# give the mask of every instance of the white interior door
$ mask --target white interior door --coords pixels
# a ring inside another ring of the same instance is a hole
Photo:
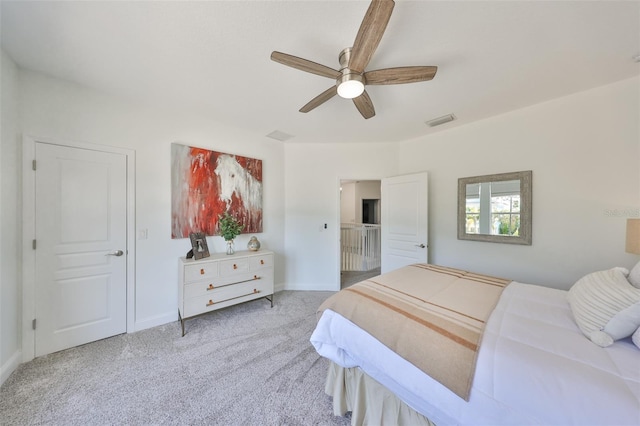
[[[127,296],[127,157],[121,154],[37,142],[35,148],[36,167],[35,174],[35,227],[36,231],[35,270],[35,355],[39,356],[126,332]]]
[[[382,180],[381,194],[382,210],[382,245],[381,274],[414,263],[426,263],[428,258],[428,185],[427,172],[415,174],[386,178]]]

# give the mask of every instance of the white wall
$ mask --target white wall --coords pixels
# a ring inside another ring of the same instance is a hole
[[[399,165],[401,174],[428,169],[430,178],[430,231],[430,262],[488,273],[527,282],[566,289],[585,273],[615,266],[632,267],[639,258],[624,252],[626,217],[640,217],[640,180],[638,175],[640,154],[639,109],[640,79],[634,78],[548,102],[401,144],[399,150]],[[533,170],[533,246],[523,246],[456,240],[457,178],[522,170]]]
[[[0,117],[0,274],[0,384],[4,381],[21,361],[20,308],[21,303],[20,290],[20,239],[18,234],[21,223],[19,213],[19,163],[20,159],[18,142],[17,89],[17,66],[4,51],[0,51],[1,78],[0,89],[1,108]]]
[[[141,329],[177,320],[177,259],[190,249],[189,239],[171,239],[170,156],[170,145],[174,142],[257,158],[263,160],[263,194],[264,232],[257,235],[265,249],[272,249],[276,254],[276,287],[283,288],[284,272],[284,155],[283,143],[241,130],[227,127],[215,122],[214,117],[203,110],[197,112],[177,109],[146,106],[113,98],[95,91],[28,71],[20,72],[22,130],[25,135],[62,141],[75,141],[128,148],[136,151],[136,229],[148,229],[148,239],[136,241],[136,279],[135,330]],[[222,237],[210,237],[207,242],[211,252],[224,252],[225,246]],[[245,247],[250,235],[240,235],[236,243],[237,248]]]
[[[339,195],[340,179],[369,180],[376,180],[397,174],[397,144],[285,144],[286,177],[285,181],[286,203],[286,238],[285,242],[287,255],[285,283],[287,289],[308,290],[339,290],[339,224],[340,220]],[[326,222],[327,230],[323,229]]]
[[[356,214],[355,195],[356,183],[354,182],[341,183],[340,203],[341,216],[340,223],[356,223]]]

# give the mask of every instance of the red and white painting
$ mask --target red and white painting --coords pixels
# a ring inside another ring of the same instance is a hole
[[[218,234],[218,217],[227,211],[244,225],[243,233],[262,233],[262,160],[177,144],[172,144],[171,160],[172,174],[172,238],[187,238],[191,232],[203,232],[209,236]]]

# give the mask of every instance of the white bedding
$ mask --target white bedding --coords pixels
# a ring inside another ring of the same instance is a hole
[[[481,345],[469,402],[465,401],[384,346],[374,338],[335,312],[326,309],[310,339],[318,353],[344,367],[358,367],[399,396],[404,402],[440,426],[451,424],[486,425],[517,424],[574,425],[640,425],[640,350],[627,338],[606,348],[599,348],[581,334],[572,317],[565,291],[513,282],[504,291],[488,322]]]

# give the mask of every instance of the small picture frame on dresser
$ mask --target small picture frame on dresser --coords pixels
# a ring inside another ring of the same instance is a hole
[[[194,260],[205,258],[210,256],[208,248],[205,234],[202,232],[190,233],[190,239],[192,247]]]

